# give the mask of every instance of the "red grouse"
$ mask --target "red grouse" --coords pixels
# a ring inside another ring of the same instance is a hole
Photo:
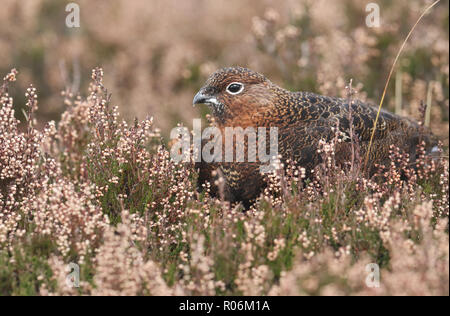
[[[194,98],[193,104],[207,104],[211,109],[217,126],[222,132],[227,127],[239,127],[243,128],[278,127],[278,152],[284,162],[288,159],[309,170],[321,162],[321,156],[317,153],[320,140],[330,141],[335,135],[334,128],[338,127],[342,133],[349,135],[350,126],[348,99],[323,96],[308,92],[290,92],[278,86],[259,73],[239,67],[221,69],[212,74]],[[218,176],[223,176],[223,192],[226,199],[232,202],[240,201],[247,205],[257,198],[265,184],[264,178],[260,171],[259,162],[223,162],[209,163],[202,161],[195,166],[199,169],[199,186],[208,180],[213,186],[212,192],[216,195],[218,189],[213,185]],[[413,121],[387,112],[381,111],[368,160],[370,169],[377,163],[385,163],[389,156],[389,150],[391,143],[410,154],[411,160],[414,161],[418,143],[422,138],[426,143],[429,151],[436,143],[432,134]],[[353,124],[352,129],[359,142],[361,158],[366,154],[377,112],[376,108],[357,100],[353,100],[351,106]],[[350,149],[349,136],[335,149],[338,162],[348,161]]]

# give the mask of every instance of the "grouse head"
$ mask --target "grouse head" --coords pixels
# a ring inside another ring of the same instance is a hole
[[[211,109],[213,115],[218,123],[224,125],[231,124],[229,125],[237,124],[237,120],[244,125],[247,120],[250,125],[251,121],[255,121],[258,117],[271,110],[276,102],[277,94],[273,92],[280,89],[271,82],[264,76],[258,73],[248,69],[240,67],[222,68],[211,75],[204,85],[194,97],[193,104],[207,104]]]

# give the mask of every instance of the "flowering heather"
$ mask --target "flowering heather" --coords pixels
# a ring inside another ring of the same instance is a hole
[[[129,124],[120,119],[117,107],[112,106],[111,97],[103,83],[103,70],[93,69],[88,97],[77,96],[68,91],[62,93],[66,108],[58,123],[50,122],[39,129],[35,117],[39,96],[34,86],[27,89],[25,119],[23,124],[16,119],[10,89],[18,72],[14,70],[4,77],[0,92],[0,295],[369,295],[449,295],[448,181],[449,163],[443,152],[433,158],[422,154],[413,166],[406,155],[392,145],[390,166],[380,166],[372,179],[363,176],[356,142],[354,163],[339,167],[334,161],[335,145],[342,139],[338,132],[331,143],[322,143],[319,150],[324,159],[307,180],[305,169],[290,162],[285,167],[278,163],[275,171],[267,176],[268,186],[257,202],[245,213],[241,206],[210,197],[207,187],[203,194],[196,191],[196,171],[191,163],[174,163],[151,117]],[[381,269],[380,287],[368,288],[366,266],[375,262]],[[79,287],[68,287],[68,263],[77,263],[80,269]]]
[[[336,146],[344,136],[337,133],[329,143],[322,141],[318,152],[323,162],[312,171],[291,162],[275,162],[275,172],[266,175],[267,188],[248,209],[225,201],[223,180],[218,176],[219,198],[213,198],[214,184],[203,183],[204,191],[197,190],[198,173],[192,162],[177,163],[171,160],[167,133],[177,124],[191,128],[192,118],[214,121],[201,107],[190,107],[195,93],[210,74],[223,67],[240,65],[256,70],[290,91],[311,91],[319,94],[378,103],[397,49],[429,0],[380,1],[381,26],[369,28],[365,22],[367,1],[356,0],[331,1],[327,0],[219,0],[211,1],[143,0],[75,1],[81,9],[80,28],[67,28],[64,23],[66,2],[53,0],[2,0],[0,7],[0,295],[449,295],[449,30],[449,1],[441,1],[421,20],[402,52],[382,108],[421,122],[442,140],[440,151],[429,157],[422,142],[418,147],[419,158],[413,162],[392,143],[389,164],[377,166],[373,177],[366,176],[357,138],[350,129],[352,152],[347,165],[336,165]],[[367,281],[374,263],[380,268],[379,287],[369,287]],[[71,277],[74,265],[79,267],[79,284]]]
[[[195,92],[210,74],[223,66],[241,65],[264,74],[279,85],[294,91],[310,91],[329,96],[346,96],[345,86],[351,77],[359,99],[375,103],[379,101],[389,68],[400,44],[420,13],[432,1],[426,0],[379,1],[381,18],[380,27],[369,28],[365,25],[366,5],[372,1],[350,0],[333,1],[325,0],[248,0],[244,2],[237,0],[198,1],[154,0],[150,6],[147,0],[111,0],[102,2],[86,0],[73,1],[81,7],[81,27],[77,30],[64,28],[65,8],[68,2],[53,0],[2,0],[0,14],[0,73],[5,74],[13,67],[20,67],[21,78],[11,92],[16,100],[22,105],[23,93],[31,82],[37,86],[42,105],[36,115],[39,120],[58,119],[65,109],[57,94],[68,86],[73,93],[85,92],[89,83],[89,73],[94,65],[101,64],[107,74],[105,83],[112,93],[122,116],[129,119],[135,116],[142,120],[151,112],[164,136],[177,122],[190,123],[199,116],[196,108],[188,107]],[[448,21],[449,1],[441,1],[420,23],[405,48],[385,101],[385,108],[416,119],[421,100],[425,100],[429,90],[433,105],[430,110],[431,127],[434,133],[442,137],[446,147],[448,136],[449,44]],[[402,97],[397,105],[394,81],[400,84]]]

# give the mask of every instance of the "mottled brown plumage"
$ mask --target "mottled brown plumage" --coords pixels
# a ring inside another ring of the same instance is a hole
[[[349,136],[349,105],[346,99],[328,97],[306,92],[291,92],[277,86],[262,75],[245,68],[235,67],[221,69],[211,75],[194,99],[194,104],[205,103],[210,106],[217,125],[222,131],[226,127],[267,127],[278,127],[278,151],[284,161],[289,159],[311,171],[320,161],[321,157],[317,152],[319,140],[330,141],[336,134],[331,130],[338,126],[340,131]],[[377,163],[381,164],[388,160],[390,144],[394,144],[410,154],[412,162],[415,158],[415,151],[420,139],[425,140],[429,148],[435,144],[433,136],[411,120],[383,111],[380,115],[368,161],[370,169]],[[202,162],[197,164],[199,171],[199,185],[207,181],[213,184],[215,179],[211,174],[215,169],[224,179],[224,194],[229,201],[242,201],[247,204],[258,196],[264,185],[263,177],[259,171],[259,163],[240,162],[228,163],[210,163]],[[361,151],[361,156],[366,154],[377,109],[355,99],[352,103],[353,130],[358,139]],[[348,160],[350,155],[350,136],[336,148],[336,159],[341,163]],[[230,86],[231,82],[238,85]],[[238,90],[240,83],[242,91]],[[232,88],[236,94],[231,93]]]

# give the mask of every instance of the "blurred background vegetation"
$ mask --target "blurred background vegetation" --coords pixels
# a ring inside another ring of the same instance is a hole
[[[378,103],[388,72],[399,46],[420,14],[432,1],[416,0],[376,1],[380,8],[381,26],[372,28],[366,26],[366,5],[371,1],[349,0],[330,1],[320,0],[295,0],[285,1],[253,0],[242,1],[170,0],[100,0],[96,1],[78,0],[81,16],[80,28],[67,28],[65,24],[67,1],[51,0],[1,0],[0,21],[0,74],[5,75],[13,66],[19,70],[18,82],[11,92],[16,103],[18,119],[23,119],[20,109],[24,104],[24,92],[31,82],[38,90],[40,105],[38,116],[40,121],[57,120],[64,107],[61,91],[68,88],[75,93],[86,94],[92,68],[96,66],[104,67],[106,86],[112,94],[113,102],[126,118],[154,116],[156,125],[161,128],[164,136],[177,123],[182,122],[189,126],[192,118],[204,115],[207,109],[191,107],[193,95],[212,72],[223,66],[241,65],[263,73],[274,82],[292,90],[310,91],[335,96],[345,96],[345,86],[352,77],[360,99]],[[387,95],[384,108],[418,119],[420,100],[431,103],[430,126],[448,145],[449,92],[449,1],[442,1],[420,23],[405,49]]]

